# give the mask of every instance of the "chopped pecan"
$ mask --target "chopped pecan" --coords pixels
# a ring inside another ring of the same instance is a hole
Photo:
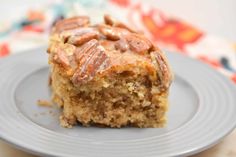
[[[140,35],[132,33],[128,35],[125,38],[127,41],[131,50],[137,53],[142,54],[142,55],[147,53],[153,46],[151,42],[145,38]]]
[[[83,31],[79,32],[76,34],[70,37],[69,38],[67,42],[70,44],[72,44],[76,46],[82,45],[83,44],[93,39],[98,39],[99,35],[99,32],[98,32],[94,30],[92,31]]]
[[[55,32],[59,32],[59,33],[63,31],[68,30],[74,29],[78,27],[82,27],[88,25],[90,21],[89,22],[89,17],[85,16],[79,16],[71,18],[61,20],[56,23],[55,26]]]
[[[61,65],[61,66],[65,68],[69,66],[70,64],[68,57],[66,55],[63,50],[58,50],[56,54],[53,56],[53,60],[57,63]]]
[[[115,46],[116,49],[122,51],[120,52],[124,52],[128,50],[129,48],[129,46],[127,42],[124,38],[119,39],[121,40],[116,41]]]
[[[120,28],[113,27],[105,25],[99,25],[99,28],[98,28],[101,33],[108,39],[113,40],[119,40],[123,34],[125,34],[129,33],[127,30]]]
[[[72,82],[75,84],[79,84],[85,81],[91,80],[95,75],[96,73],[105,69],[109,64],[109,59],[105,52],[105,49],[101,46],[93,43],[82,49],[79,51],[77,52],[81,54],[79,60],[79,66],[74,74],[72,78]]]

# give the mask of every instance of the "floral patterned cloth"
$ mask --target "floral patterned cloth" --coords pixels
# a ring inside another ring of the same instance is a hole
[[[41,6],[33,7],[21,14],[20,13],[15,15],[16,17],[6,20],[0,20],[0,57],[4,57],[14,53],[23,52],[26,50],[42,46],[47,44],[48,36],[51,26],[59,19],[76,15],[88,15],[92,17],[92,21],[97,22],[101,20],[104,13],[108,13],[132,27],[143,32],[145,34],[155,43],[164,50],[182,53],[186,55],[203,61],[209,64],[222,73],[230,78],[236,83],[236,44],[216,36],[209,35],[188,23],[170,15],[155,8],[139,1],[127,0],[69,0],[65,1],[61,0],[61,1],[48,2]]]

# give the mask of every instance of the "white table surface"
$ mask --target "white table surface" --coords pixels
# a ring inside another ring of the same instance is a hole
[[[208,33],[222,37],[236,42],[236,0],[149,0],[148,3],[155,5],[161,10],[167,11],[171,14],[181,18],[193,24]],[[201,153],[193,156],[194,157],[236,157],[236,130],[228,136],[221,142],[217,145],[212,148]],[[28,154],[13,147],[0,140],[0,157],[36,157],[36,156]],[[17,7],[19,10],[21,6],[25,6],[29,4],[34,4],[36,1],[28,0],[20,0],[22,1],[10,0],[6,1],[0,0],[0,8],[1,12],[14,11]],[[4,14],[0,14],[0,19],[6,18],[6,13]],[[14,5],[11,8],[7,7],[10,4]]]

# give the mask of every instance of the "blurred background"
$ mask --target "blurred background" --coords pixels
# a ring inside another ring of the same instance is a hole
[[[6,1],[0,0],[0,58],[20,53],[46,45],[48,41],[48,35],[53,24],[60,19],[77,15],[89,15],[93,22],[101,21],[104,13],[108,13],[132,27],[143,32],[155,43],[160,47],[167,52],[177,52],[202,61],[211,66],[236,83],[236,0],[142,0],[63,0],[41,0],[40,2],[35,0],[8,0]],[[220,157],[236,157],[236,131],[218,145],[195,156],[211,157],[209,156]],[[0,140],[0,156],[8,157],[13,156],[32,156],[15,149]]]
[[[236,0],[174,0],[176,1],[168,0],[163,1],[159,0],[150,0],[146,1],[138,0],[46,0],[37,1],[29,0],[23,0],[19,1],[13,0],[4,1],[0,0],[0,7],[1,11],[0,18],[0,57],[2,57],[32,49],[46,45],[48,41],[48,35],[53,24],[60,19],[77,15],[89,15],[94,23],[101,21],[104,13],[107,13],[136,29],[143,32],[163,50],[182,53],[194,58],[199,59],[217,69],[232,80],[236,82],[236,59],[235,55],[236,47]]]
[[[227,38],[227,39],[236,41],[236,4],[235,0],[197,0],[199,1],[191,0],[149,0],[143,0],[143,3],[151,4],[151,5],[156,7],[161,10],[180,18],[190,23],[204,31],[209,32],[207,33],[218,35]],[[40,2],[32,0],[23,0],[19,1],[15,0],[1,0],[0,3],[1,3],[0,7],[1,11],[0,17],[1,21],[5,19],[13,18],[16,16],[16,12],[20,11],[20,12],[27,8],[31,6],[38,7],[42,4],[46,4],[54,1],[45,0],[41,0]],[[79,0],[85,2],[90,0]],[[100,0],[96,0],[99,2]],[[137,1],[139,0],[134,0]]]

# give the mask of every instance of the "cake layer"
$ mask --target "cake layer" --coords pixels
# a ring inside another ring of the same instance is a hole
[[[63,20],[58,22],[53,29],[48,50],[49,56],[49,62],[51,66],[51,74],[53,97],[54,102],[63,108],[63,114],[60,118],[62,126],[71,127],[79,122],[86,126],[93,125],[103,125],[113,127],[119,127],[128,125],[140,127],[162,127],[165,123],[165,116],[168,106],[168,93],[172,78],[171,72],[164,54],[146,38],[142,35],[129,28],[122,23],[113,19],[109,16],[104,17],[104,23],[95,25],[89,24],[89,18],[83,16]]]

